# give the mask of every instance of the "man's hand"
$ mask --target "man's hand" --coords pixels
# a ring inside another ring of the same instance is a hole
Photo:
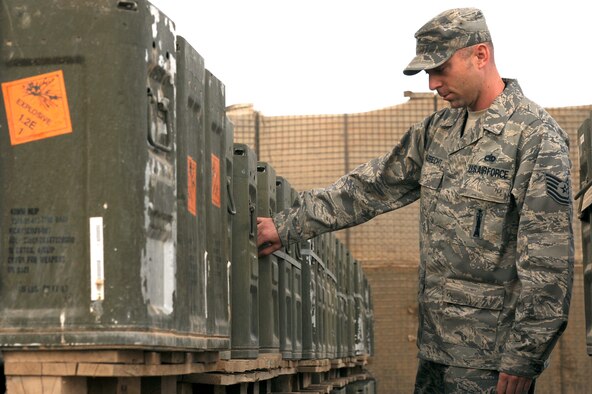
[[[257,217],[257,244],[259,253],[259,257],[263,257],[268,255],[281,248],[282,246],[278,233],[272,219],[265,217]]]
[[[501,372],[500,371],[497,387],[497,394],[522,394],[527,393],[530,388],[532,381],[532,379],[526,377],[511,375]]]

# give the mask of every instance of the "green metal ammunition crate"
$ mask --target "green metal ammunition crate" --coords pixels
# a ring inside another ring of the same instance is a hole
[[[314,332],[314,341],[316,348],[316,358],[321,358],[323,359],[327,357],[327,300],[328,296],[327,285],[328,280],[327,276],[327,272],[325,264],[325,238],[323,234],[319,236],[315,237],[315,241],[313,244],[313,249],[315,253],[319,258],[316,265],[316,318],[316,329]]]
[[[360,263],[358,260],[354,260],[354,287],[355,317],[355,325],[354,323],[355,330],[354,341],[355,355],[363,355],[367,354],[366,343],[366,333],[367,329],[366,324],[366,308],[364,296],[364,281],[365,276]]]
[[[257,159],[255,152],[245,144],[234,144],[234,157],[233,176],[234,198],[236,213],[233,222],[232,247],[232,297],[231,308],[232,334],[231,339],[232,349],[231,358],[254,358],[258,357],[259,337],[259,281],[257,249]]]
[[[578,141],[580,168],[579,192],[575,196],[579,201],[578,205],[580,218],[584,273],[584,298],[586,329],[586,335],[587,353],[592,356],[592,226],[591,228],[592,217],[592,113],[591,116],[584,121],[578,130]]]
[[[303,311],[303,288],[302,267],[304,259],[302,253],[300,243],[296,243],[289,246],[290,255],[294,258],[298,265],[294,265],[295,269],[293,271],[293,301],[294,305],[293,330],[293,335],[292,342],[293,346],[292,353],[294,359],[302,359]],[[297,190],[293,186],[291,189],[291,203],[294,204],[299,197]]]
[[[0,118],[0,176],[3,182],[0,198],[0,236],[2,255],[0,262],[0,347],[141,347],[187,349],[202,348],[206,344],[202,335],[195,335],[179,316],[190,315],[189,304],[179,298],[178,290],[189,285],[177,276],[176,241],[177,228],[176,95],[176,61],[175,30],[173,22],[146,1],[58,0],[47,2],[28,0],[4,0],[0,9],[0,78],[4,108]]]
[[[337,314],[338,318],[336,334],[337,346],[336,353],[338,358],[344,358],[348,356],[347,326],[348,318],[347,314],[348,312],[347,308],[346,283],[347,277],[345,272],[346,264],[346,246],[338,239],[335,240],[336,245],[337,285]]]
[[[177,299],[187,303],[189,312],[178,317],[181,319],[180,328],[207,336],[206,303],[206,268],[204,256],[205,250],[205,187],[205,158],[204,154],[205,136],[204,126],[205,98],[205,73],[204,60],[183,37],[177,37],[177,186],[177,217],[178,221],[177,238],[177,277],[188,281],[177,289]],[[218,346],[228,346],[224,344]]]
[[[346,287],[347,309],[347,331],[346,335],[347,339],[347,347],[348,351],[347,355],[351,357],[355,355],[355,325],[356,321],[355,283],[354,271],[355,269],[354,258],[349,250],[346,250]]]
[[[206,247],[205,253],[206,271],[206,285],[207,305],[206,312],[208,337],[213,338],[218,337],[224,341],[230,338],[230,307],[229,292],[231,251],[229,247],[229,236],[228,229],[230,204],[228,194],[227,167],[227,144],[232,144],[232,138],[227,142],[229,130],[226,125],[225,106],[225,85],[206,68],[206,85],[205,94],[206,98],[205,123],[205,157],[206,179],[205,187],[206,191],[205,201],[206,207]],[[210,344],[209,347],[218,347],[217,344]]]
[[[260,353],[278,353],[280,344],[279,341],[279,270],[277,258],[274,254],[259,259],[259,349]],[[257,166],[257,216],[262,217],[271,217],[277,212],[276,195],[276,173],[272,166],[264,162],[259,162]]]
[[[365,339],[366,343],[365,345],[367,353],[370,357],[374,355],[374,316],[372,296],[371,286],[370,285],[367,276],[364,279],[364,301],[366,308],[366,314],[365,318],[366,324],[366,337]]]
[[[284,359],[293,359],[301,357],[301,340],[296,337],[301,330],[302,318],[298,310],[301,306],[301,294],[302,290],[301,277],[302,266],[300,261],[298,261],[299,256],[298,249],[296,244],[291,244],[274,254],[278,257],[279,275],[279,286],[280,300],[279,304],[280,336],[280,351]],[[277,200],[277,204],[278,212],[291,207],[294,199],[294,190],[285,178],[279,176],[276,178]]]
[[[331,359],[337,357],[337,310],[338,306],[337,295],[336,250],[335,237],[334,233],[327,233],[323,235],[326,237],[325,247],[327,251],[326,254],[326,276],[327,280],[326,284],[327,296],[327,322],[326,326],[327,340],[327,358]]]
[[[301,243],[301,253],[303,257],[302,268],[302,328],[302,359],[313,359],[317,358],[318,346],[318,316],[319,312],[317,308],[318,303],[317,298],[317,267],[320,261],[320,257],[316,253],[314,244],[317,239],[316,237]]]

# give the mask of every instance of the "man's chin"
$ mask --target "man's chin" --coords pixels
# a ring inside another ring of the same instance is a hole
[[[461,108],[465,107],[465,104],[463,102],[456,100],[444,100],[448,102],[451,108]]]

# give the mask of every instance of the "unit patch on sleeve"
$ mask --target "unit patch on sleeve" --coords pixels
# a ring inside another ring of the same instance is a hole
[[[561,205],[569,205],[570,199],[570,185],[568,180],[563,180],[549,173],[545,173],[547,194],[556,202]]]

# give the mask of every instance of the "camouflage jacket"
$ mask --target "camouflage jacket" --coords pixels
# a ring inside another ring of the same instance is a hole
[[[391,152],[360,166],[329,187],[301,193],[300,201],[291,209],[278,213],[273,219],[284,245],[365,222],[377,215],[399,208],[420,198],[419,328],[418,333],[419,358],[449,365],[472,368],[493,369],[516,375],[535,377],[545,368],[552,348],[566,327],[573,279],[572,197],[570,187],[570,164],[567,135],[543,109],[525,97],[516,80],[505,80],[506,88],[472,128],[461,134],[467,114],[467,109],[443,109],[412,126]]]

